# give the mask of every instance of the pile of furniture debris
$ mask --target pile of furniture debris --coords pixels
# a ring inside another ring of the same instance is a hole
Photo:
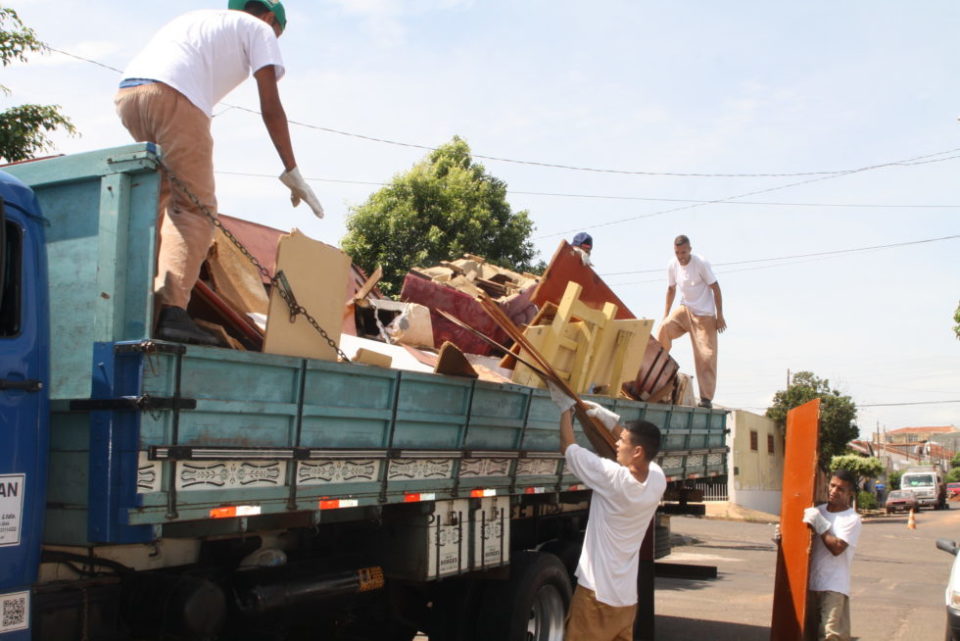
[[[225,347],[336,361],[343,354],[352,361],[382,367],[471,377],[543,388],[542,371],[521,344],[533,350],[572,391],[663,403],[694,405],[690,376],[678,373],[678,365],[651,335],[653,320],[637,318],[569,244],[561,242],[543,275],[513,272],[473,255],[433,266],[412,268],[404,279],[399,301],[388,299],[377,288],[380,270],[368,276],[337,248],[311,239],[296,230],[290,233],[222,215],[221,223],[259,263],[260,269],[219,230],[188,310],[198,323],[219,336]],[[331,339],[326,340],[303,314],[293,314],[275,282],[287,289]]]

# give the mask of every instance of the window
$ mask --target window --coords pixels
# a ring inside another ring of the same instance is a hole
[[[14,337],[20,334],[21,313],[21,274],[22,252],[22,231],[14,222],[4,221],[3,237],[0,241],[2,245],[2,283],[0,283],[0,337]],[[0,199],[0,214],[4,203]]]
[[[775,451],[775,443],[773,434],[767,434],[767,449],[768,453],[773,454]]]
[[[750,431],[750,447],[751,451],[758,451],[758,431]]]

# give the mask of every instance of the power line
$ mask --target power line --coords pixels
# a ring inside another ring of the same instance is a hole
[[[826,208],[900,209],[960,209],[960,204],[953,205],[941,204],[912,204],[854,203],[800,203],[757,201],[738,201],[731,203],[719,203],[723,204],[761,206],[805,207]],[[584,194],[526,191],[508,189],[507,193],[514,195],[526,195],[573,198],[624,200],[660,202],[699,203],[706,204],[712,202],[704,200],[592,194]],[[305,177],[307,181],[379,186],[384,186],[391,184],[380,181],[366,181],[343,179],[311,177]],[[275,179],[274,174],[218,170],[217,174]]]
[[[960,238],[960,234],[946,236],[879,245],[809,253],[783,256],[717,263],[713,266],[719,267],[726,266],[750,264],[808,258],[829,256],[892,248],[950,240]],[[648,269],[600,274],[604,277],[659,272],[664,268],[652,268]]]
[[[960,151],[959,147],[948,150],[910,159],[881,163],[853,169],[808,171],[802,172],[756,172],[732,173],[679,172],[598,168],[528,160],[523,160],[472,153],[474,158],[492,161],[575,171],[621,175],[672,177],[728,178],[791,177],[819,176],[813,180],[800,182],[768,190],[763,190],[716,201],[707,201],[700,204],[714,204],[739,198],[825,179],[887,167],[938,162],[938,160],[926,160],[938,156]],[[343,136],[391,145],[428,151],[436,151],[437,147],[413,143],[404,142],[335,129],[294,120],[288,120],[289,124]],[[121,69],[81,56],[48,46],[47,49],[122,74]],[[233,109],[256,115],[263,115],[260,111],[246,107],[221,102],[226,108],[219,115]],[[561,232],[552,236],[569,233]],[[607,225],[623,221],[615,221]]]
[[[856,404],[858,408],[863,407],[878,407],[901,406],[928,405],[945,404],[960,403],[960,399],[955,400],[927,401],[892,402],[894,403],[878,403],[866,404],[858,403]]]
[[[728,203],[747,197],[781,190],[863,172],[878,166],[847,171],[841,174],[822,176],[806,180],[794,182],[779,186],[744,193],[720,199],[701,202],[680,207],[671,208],[650,213],[615,220],[604,223],[595,223],[590,226],[594,229],[633,221],[701,207],[708,205]],[[926,159],[954,152],[950,150],[903,160],[898,163],[889,163],[883,166],[889,166],[893,164],[920,164],[913,161]],[[580,230],[579,227],[537,237],[537,239],[548,238],[567,235]],[[955,157],[949,157],[941,160],[948,160]]]

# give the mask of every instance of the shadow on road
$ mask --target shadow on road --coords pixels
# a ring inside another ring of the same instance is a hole
[[[656,640],[661,641],[687,641],[691,639],[708,639],[712,641],[769,641],[770,633],[769,627],[697,619],[666,616],[657,616],[655,624],[656,628]]]

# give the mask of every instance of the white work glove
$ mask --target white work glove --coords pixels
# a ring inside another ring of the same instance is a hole
[[[829,521],[821,513],[817,507],[809,507],[804,510],[803,522],[811,526],[818,535],[821,535],[825,532],[830,529],[831,525]]]
[[[590,408],[586,410],[586,414],[596,419],[611,432],[621,421],[621,417],[612,411],[592,401],[585,400],[582,402]]]
[[[781,531],[781,527],[779,523],[777,523],[774,528],[773,533],[771,537],[771,541],[775,544],[779,545],[781,543],[782,535]]]
[[[565,412],[575,405],[575,401],[564,393],[560,388],[550,381],[547,381],[547,386],[552,400],[557,406],[560,409],[561,413]]]
[[[589,267],[592,266],[592,262],[588,253],[581,249],[577,247],[577,252],[579,253],[582,264]]]
[[[324,211],[322,206],[311,188],[305,181],[301,175],[298,168],[296,167],[289,171],[285,171],[279,178],[282,183],[290,189],[291,193],[291,202],[294,207],[298,206],[301,200],[305,201],[312,210],[315,216],[322,219],[324,216]]]

